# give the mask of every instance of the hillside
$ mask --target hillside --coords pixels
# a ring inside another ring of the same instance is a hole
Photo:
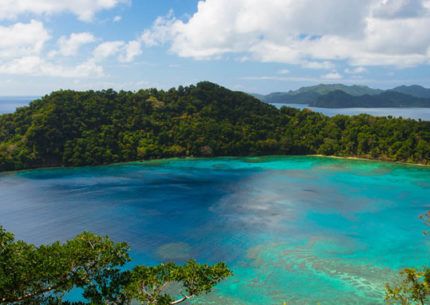
[[[278,93],[272,93],[268,95],[264,96],[259,96],[261,97],[256,96],[254,96],[258,98],[262,101],[272,104],[276,103],[283,104],[308,104],[314,101],[320,96],[318,93],[314,92],[304,92],[293,95],[293,94],[281,92],[276,92]]]
[[[387,91],[377,95],[372,95],[356,96],[350,95],[341,91],[335,91],[319,97],[313,102],[309,104],[310,106],[328,108],[375,108],[398,107],[402,108],[413,107],[430,107],[430,99],[419,98],[393,91]]]
[[[378,89],[373,89],[366,86],[361,86],[355,85],[349,86],[341,84],[321,84],[316,86],[304,87],[297,90],[286,92],[279,92],[273,93],[266,95],[259,95],[255,94],[254,96],[265,102],[269,103],[302,104],[309,104],[315,102],[319,97],[335,91],[341,91],[354,96],[369,95],[379,94],[383,91]]]
[[[411,85],[413,86],[401,86],[391,89],[391,91],[393,91],[401,93],[415,97],[420,98],[425,98],[430,99],[430,89],[425,88],[421,86],[415,85]]]
[[[202,82],[195,86],[183,87],[166,91],[153,89],[132,92],[107,90],[82,92],[70,91],[58,91],[33,102],[27,107],[19,108],[14,114],[0,115],[0,171],[52,166],[80,166],[158,158],[194,156],[198,157],[263,155],[318,154],[344,156],[359,156],[368,158],[428,164],[430,160],[430,122],[421,122],[389,118],[377,118],[366,115],[353,117],[343,116],[329,117],[306,110],[302,111],[285,107],[279,110],[244,93],[232,91],[208,82]]]
[[[321,84],[316,86],[304,87],[294,91],[273,93],[266,95],[262,95],[254,94],[255,97],[267,103],[294,104],[305,104],[311,106],[325,108],[345,108],[360,107],[365,108],[404,107],[430,107],[430,89],[415,85],[411,86],[401,86],[385,91],[364,86],[360,86],[354,85],[350,86],[339,84],[325,85]]]
[[[365,86],[354,85],[334,84],[319,84],[319,85],[307,87],[303,87],[297,90],[288,92],[291,95],[296,95],[304,93],[311,92],[321,95],[324,95],[336,91],[342,91],[353,96],[370,95],[380,94],[383,90],[375,89]]]

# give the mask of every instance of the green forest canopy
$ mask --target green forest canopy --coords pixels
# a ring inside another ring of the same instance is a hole
[[[357,156],[366,158],[426,164],[430,163],[430,122],[390,118],[378,118],[367,115],[351,116],[339,115],[331,118],[308,110],[299,110],[285,107],[278,109],[242,92],[234,92],[209,82],[202,82],[196,85],[166,91],[150,89],[133,92],[107,90],[80,92],[67,90],[54,92],[19,109],[15,113],[0,115],[0,170],[14,170],[39,167],[92,165],[157,158],[192,156],[196,157],[270,155],[299,155],[316,154],[342,156]]]
[[[85,232],[64,243],[57,242],[47,245],[36,246],[22,241],[16,241],[13,234],[4,230],[0,225],[0,305],[83,305],[87,304],[98,305],[129,305],[133,301],[148,305],[170,305],[179,304],[191,298],[210,292],[215,285],[232,274],[224,263],[219,263],[211,266],[203,264],[199,264],[192,260],[183,265],[178,265],[174,263],[165,263],[154,266],[146,266],[140,265],[133,268],[125,268],[126,263],[130,262],[128,244],[114,242],[108,237],[102,237],[91,233]],[[65,296],[74,288],[80,288],[86,301],[91,302],[69,302]]]

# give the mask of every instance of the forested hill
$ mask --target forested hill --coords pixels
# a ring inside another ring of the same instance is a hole
[[[430,89],[417,85],[413,85],[409,86],[402,86],[396,87],[390,90],[391,91],[399,92],[408,95],[420,98],[425,98],[430,99]]]
[[[430,107],[430,98],[421,98],[394,91],[387,91],[380,94],[374,95],[354,96],[341,91],[335,91],[319,97],[313,102],[309,103],[310,106],[328,108],[343,108],[362,107],[366,108],[371,107],[371,108],[398,107],[404,108],[411,107]]]
[[[273,93],[266,95],[262,95],[254,94],[254,96],[262,101],[269,103],[294,104],[305,104],[310,106],[326,108],[349,108],[353,107],[372,108],[395,107],[401,108],[414,107],[430,107],[430,89],[425,88],[417,85],[409,86],[401,86],[388,90],[382,90],[370,88],[365,86],[334,84],[321,84],[316,86],[304,87],[294,91]]]
[[[335,91],[341,91],[349,95],[354,96],[370,95],[374,95],[384,92],[381,90],[372,88],[365,86],[351,85],[351,86],[340,84],[320,84],[315,86],[303,87],[297,90],[293,90],[288,92],[277,92],[266,95],[252,94],[257,98],[265,102],[269,103],[302,104],[310,104],[318,100],[318,98],[325,95]]]
[[[209,82],[202,82],[195,86],[183,87],[166,91],[151,89],[134,92],[96,91],[81,92],[69,91],[58,91],[33,102],[27,107],[19,108],[15,113],[0,116],[0,170],[11,170],[50,166],[68,166],[91,165],[156,158],[192,156],[227,156],[313,154],[352,156],[430,164],[430,122],[374,117],[363,115],[354,117],[338,116],[332,118],[306,110],[302,111],[285,107],[279,110],[244,93],[231,91]]]

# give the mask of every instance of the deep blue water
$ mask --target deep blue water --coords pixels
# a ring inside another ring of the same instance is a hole
[[[401,267],[429,265],[429,240],[421,234],[425,227],[417,217],[430,208],[430,168],[366,161],[358,161],[313,157],[263,157],[259,158],[232,158],[169,160],[96,167],[61,169],[46,169],[0,174],[0,223],[21,239],[39,244],[56,240],[65,240],[84,230],[110,235],[116,240],[129,242],[133,249],[132,255],[139,263],[152,264],[167,260],[182,262],[192,256],[202,262],[226,261],[235,273],[233,277],[219,285],[214,293],[195,302],[199,304],[282,304],[286,301],[291,304],[383,304],[384,284],[395,276]]]
[[[426,121],[430,121],[430,108],[329,108],[309,107],[308,105],[300,104],[286,104],[274,103],[273,105],[279,108],[286,106],[301,109],[307,108],[316,112],[319,112],[329,116],[334,116],[339,114],[346,115],[352,115],[367,114],[375,116],[389,116],[406,118],[418,120],[419,119]]]

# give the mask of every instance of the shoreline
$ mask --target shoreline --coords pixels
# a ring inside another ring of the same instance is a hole
[[[395,164],[401,165],[416,166],[421,167],[430,168],[430,164],[417,163],[413,163],[400,161],[394,161],[382,159],[375,159],[362,157],[354,156],[332,156],[324,155],[314,154],[312,155],[306,155],[309,156],[319,157],[326,158],[340,159],[349,160],[364,161],[379,162]]]
[[[225,156],[203,157],[195,157],[191,156],[185,157],[179,157],[163,158],[142,160],[138,160],[101,164],[94,165],[72,166],[48,166],[29,168],[17,170],[5,171],[0,171],[0,175],[10,173],[17,173],[36,170],[59,169],[73,169],[86,168],[108,166],[123,165],[127,164],[140,163],[145,163],[161,161],[178,160],[208,159],[237,158],[247,158],[270,157],[309,157],[326,158],[342,160],[358,161],[387,163],[395,165],[409,166],[413,166],[421,168],[426,168],[430,169],[430,164],[414,163],[395,161],[380,159],[374,159],[362,157],[354,156],[340,156],[330,155],[312,154],[307,155],[259,155],[237,156]]]

